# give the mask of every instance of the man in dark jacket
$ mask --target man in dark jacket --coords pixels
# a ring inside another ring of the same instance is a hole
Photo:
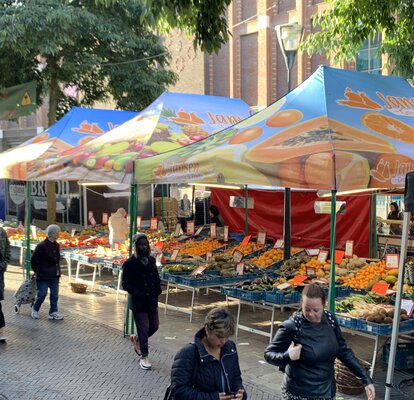
[[[158,297],[161,293],[161,283],[156,265],[156,261],[154,257],[150,256],[150,244],[145,234],[137,234],[133,239],[135,254],[125,261],[122,267],[122,286],[131,296],[131,302],[130,306],[134,316],[137,333],[137,335],[132,335],[130,339],[134,346],[134,350],[138,355],[142,355],[140,362],[141,369],[150,370],[152,367],[148,357],[148,338],[152,336],[159,328],[158,304]]]
[[[6,338],[4,331],[5,323],[4,315],[2,309],[1,301],[4,300],[4,273],[10,260],[10,243],[8,239],[7,235],[4,229],[0,227],[0,342],[5,342]]]
[[[47,295],[48,288],[50,291],[50,308],[48,318],[51,320],[62,320],[63,316],[58,313],[59,280],[61,275],[60,268],[60,248],[57,242],[60,230],[59,226],[55,225],[49,225],[46,230],[47,238],[37,245],[31,257],[31,266],[36,275],[37,292],[31,315],[34,320],[39,318],[39,310]]]

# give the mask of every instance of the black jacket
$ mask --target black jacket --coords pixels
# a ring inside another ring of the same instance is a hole
[[[37,279],[42,280],[48,280],[52,279],[59,278],[61,274],[60,267],[60,248],[58,242],[52,242],[48,239],[45,239],[37,245],[32,255],[31,260],[31,268],[35,273]]]
[[[148,259],[148,264],[144,265],[137,257],[133,255],[129,259],[125,261],[122,267],[122,288],[131,294],[131,301],[132,299],[131,309],[138,312],[144,312],[154,310],[158,307],[158,297],[161,293],[161,283],[156,265],[156,261],[154,257],[150,256]]]
[[[218,400],[220,392],[237,392],[238,389],[243,389],[238,357],[235,344],[230,340],[227,341],[221,350],[221,361],[219,361],[207,352],[201,340],[205,335],[205,330],[203,327],[195,336],[195,343],[188,344],[177,353],[173,362],[171,376],[171,389],[174,400]],[[245,391],[243,399],[247,399],[247,395]]]
[[[300,311],[282,323],[271,343],[265,350],[265,360],[269,363],[286,369],[283,384],[290,393],[304,397],[335,398],[336,388],[334,370],[334,362],[336,357],[341,361],[366,385],[373,382],[366,372],[359,364],[351,349],[347,346],[340,329],[334,317],[329,313],[324,313],[320,324],[311,323],[304,318]],[[291,361],[287,350],[292,341],[302,345],[300,360]],[[300,324],[294,319],[300,319]],[[295,329],[300,326],[299,331]]]

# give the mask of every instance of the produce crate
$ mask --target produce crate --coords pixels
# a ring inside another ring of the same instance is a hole
[[[221,287],[220,292],[222,294],[227,296],[236,297],[237,295],[237,289],[232,287]]]
[[[335,316],[339,325],[348,328],[353,329],[357,329],[358,325],[358,320],[359,319],[348,316],[347,316],[340,314],[335,314]]]
[[[178,276],[176,283],[192,287],[214,286],[220,286],[220,278],[218,277],[209,276],[205,275],[199,276],[191,276],[185,275],[187,276],[181,275],[183,276]]]
[[[254,301],[259,301],[264,300],[265,291],[250,291],[237,288],[236,289],[235,288],[236,292],[235,298],[236,297],[243,300]]]
[[[336,298],[341,297],[348,297],[351,293],[351,288],[348,286],[335,286],[335,296]],[[328,287],[324,287],[323,289],[325,293],[325,294],[327,297],[329,293],[329,289]]]
[[[103,258],[95,257],[90,257],[86,255],[80,254],[78,260],[80,261],[89,263],[94,264],[102,263],[104,261]]]
[[[245,235],[243,234],[245,233],[231,233],[230,232],[229,237],[235,240],[236,242],[241,243]]]
[[[414,341],[404,341],[400,340],[397,344],[397,348],[395,362],[395,369],[414,369]],[[388,342],[384,344],[382,358],[383,362],[388,364],[389,355],[390,351],[390,343]]]
[[[382,335],[391,335],[392,331],[392,324],[380,324],[372,322],[366,322],[366,330],[375,334]]]
[[[264,300],[267,302],[280,305],[285,304],[294,304],[299,303],[301,296],[300,292],[295,290],[286,292],[275,289],[271,291],[266,291],[265,294]]]

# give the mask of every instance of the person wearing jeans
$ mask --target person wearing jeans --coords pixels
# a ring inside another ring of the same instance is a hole
[[[36,276],[36,282],[37,286],[36,297],[32,309],[31,315],[33,319],[38,319],[40,308],[46,298],[48,289],[50,290],[50,306],[48,319],[53,320],[62,320],[63,316],[58,313],[58,304],[60,272],[60,249],[57,241],[60,230],[59,226],[55,225],[49,225],[46,230],[47,238],[36,246],[31,258],[31,266]]]

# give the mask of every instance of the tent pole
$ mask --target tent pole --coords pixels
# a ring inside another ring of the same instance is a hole
[[[330,233],[330,258],[331,266],[330,273],[329,296],[328,294],[329,302],[329,311],[333,313],[335,312],[335,278],[336,274],[335,265],[335,252],[336,242],[335,244],[336,236],[336,190],[331,190],[331,210]]]
[[[373,224],[373,197],[372,193],[370,193],[369,212],[369,257],[372,258],[373,258],[372,252],[372,248]]]
[[[400,313],[402,296],[403,292],[405,261],[407,253],[410,216],[410,212],[405,211],[404,213],[401,243],[397,288],[396,299],[394,309],[397,317]],[[395,362],[397,347],[400,322],[400,318],[393,318],[392,331],[390,345],[390,349],[385,387],[385,400],[389,400],[393,386],[393,382]]]
[[[291,189],[286,187],[285,186],[284,193],[284,228],[283,232],[284,246],[284,260],[290,259],[291,253]]]
[[[164,225],[164,184],[161,184],[161,220]]]
[[[245,234],[247,237],[248,233],[248,198],[248,187],[249,186],[245,185],[245,220]]]
[[[30,239],[31,219],[32,221],[31,214],[31,182],[27,180],[26,185],[26,239],[26,246],[25,261],[25,265],[26,279],[30,279],[31,263],[31,258]]]
[[[376,225],[377,217],[376,209],[377,201],[377,197],[376,193],[373,193],[373,217],[374,221],[373,226],[373,247],[374,245],[373,256],[375,258],[377,258],[377,251],[378,253],[377,244],[378,244],[377,239],[377,223]]]

